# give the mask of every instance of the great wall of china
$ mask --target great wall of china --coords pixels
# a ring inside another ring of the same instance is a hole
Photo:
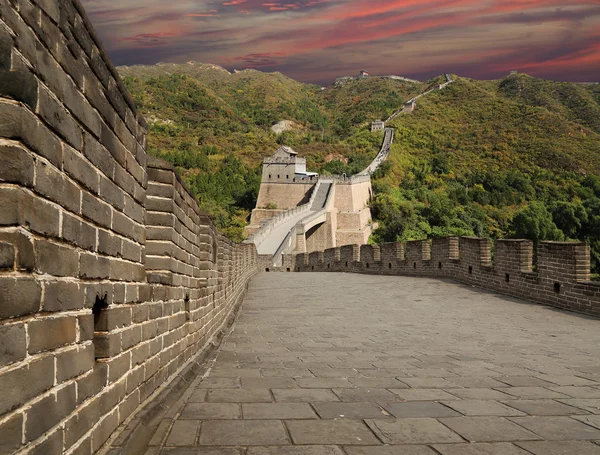
[[[140,117],[78,1],[9,0],[0,4],[0,305],[0,453],[85,455],[98,452],[119,426],[143,421],[138,412],[158,396],[169,396],[190,378],[182,373],[200,362],[218,342],[240,303],[250,278],[265,265],[253,244],[235,244],[219,234],[209,217],[202,213],[171,165],[146,155],[146,122]],[[589,282],[589,250],[585,244],[540,243],[536,272],[531,269],[532,246],[528,241],[496,241],[493,266],[488,239],[450,239],[376,246],[352,245],[295,255],[282,253],[282,268],[299,271],[331,271],[447,277],[530,300],[596,315],[600,309],[600,284]],[[371,185],[367,175],[336,181],[337,193],[351,192],[356,185]],[[312,216],[320,217],[331,196],[327,196]]]

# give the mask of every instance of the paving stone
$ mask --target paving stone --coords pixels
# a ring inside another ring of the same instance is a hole
[[[497,387],[505,387],[505,384],[490,377],[454,377],[447,379],[452,383],[459,387],[467,388],[484,389],[489,389]]]
[[[276,402],[290,403],[291,402],[302,402],[306,403],[311,402],[323,402],[340,401],[337,395],[330,390],[326,389],[273,389],[272,391]]]
[[[384,446],[348,446],[344,448],[347,455],[439,455],[426,445],[386,445]]]
[[[442,455],[530,455],[526,451],[518,447],[511,443],[500,442],[498,443],[482,443],[460,444],[438,444],[432,446]]]
[[[521,416],[525,414],[518,410],[493,400],[456,400],[441,403],[459,412],[464,415],[471,416]]]
[[[600,429],[600,415],[581,415],[577,416],[572,417],[586,424],[594,427]]]
[[[362,421],[348,420],[320,420],[316,421],[302,420],[288,420],[286,423],[294,444],[303,445],[315,444],[352,445],[368,445],[379,444],[379,440],[375,437],[369,428]]]
[[[339,397],[341,401],[348,402],[387,402],[400,401],[398,396],[385,389],[365,388],[355,389],[333,389],[333,392]]]
[[[314,419],[318,418],[314,411],[309,404],[305,403],[249,403],[247,404],[242,404],[243,415],[244,419]]]
[[[235,419],[241,419],[241,414],[240,405],[232,403],[188,403],[183,409],[179,419],[208,420]]]
[[[208,377],[203,379],[198,386],[199,389],[203,389],[212,388],[216,389],[231,388],[241,388],[241,382],[240,378],[234,377]]]
[[[199,421],[183,420],[178,420],[174,422],[166,441],[166,446],[193,446],[195,442],[200,423]]]
[[[412,388],[424,388],[428,389],[435,388],[453,388],[460,387],[448,380],[443,378],[401,378],[400,376],[399,380],[407,384]]]
[[[507,388],[497,389],[497,390],[502,392],[519,398],[528,399],[546,399],[563,398],[567,398],[570,396],[546,388],[538,387],[511,387]]]
[[[398,396],[401,400],[408,401],[437,401],[458,399],[457,397],[445,391],[438,389],[408,389],[404,390],[400,389],[390,389],[390,391]]]
[[[504,401],[503,403],[509,406],[524,412],[530,415],[539,416],[559,416],[564,415],[585,414],[585,412],[578,408],[567,405],[553,400],[541,399],[539,400],[516,400]]]
[[[516,442],[517,445],[525,449],[534,455],[600,455],[600,446],[594,444],[586,441],[531,441],[529,442]]]
[[[556,401],[566,404],[592,413],[593,414],[600,414],[600,399],[560,399]]]
[[[326,378],[296,378],[295,380],[298,386],[302,388],[319,388],[323,389],[340,388],[353,388],[357,386],[353,384],[348,379]]]
[[[196,389],[192,394],[188,400],[190,402],[205,402],[206,400],[207,390],[205,389]]]
[[[195,448],[164,448],[160,453],[163,455],[241,455],[241,449],[235,448],[201,448],[203,449]],[[149,455],[147,451],[145,455]]]
[[[242,378],[244,377],[248,378],[249,377],[255,377],[257,378],[262,376],[259,369],[226,368],[223,369],[214,369],[210,372],[212,377],[238,377]]]
[[[599,384],[591,380],[576,376],[562,375],[540,375],[536,377],[557,385],[558,386],[592,386]]]
[[[598,388],[583,386],[579,387],[575,386],[560,386],[558,387],[549,387],[549,389],[564,396],[575,398],[600,398],[600,388]]]
[[[273,400],[270,391],[267,389],[208,389],[206,400],[207,402],[224,403],[233,403],[272,402]]]
[[[484,388],[467,388],[463,389],[452,389],[448,391],[457,397],[462,399],[485,400],[505,400],[514,399],[515,397],[503,392],[496,390]]]
[[[543,380],[533,376],[501,376],[492,378],[513,387],[540,387],[553,386],[554,384],[550,382]]]
[[[339,403],[331,402],[329,403],[313,403],[313,406],[322,419],[338,419],[342,418],[351,419],[366,419],[389,418],[390,414],[375,403],[367,403],[363,402],[357,403]]]
[[[277,377],[269,378],[247,378],[245,377],[241,379],[242,384],[242,388],[250,388],[269,389],[274,388],[278,389],[291,388],[297,388],[297,383],[291,378],[281,378]]]
[[[370,420],[366,421],[369,426],[382,441],[387,444],[421,444],[442,443],[463,442],[462,438],[435,419],[427,418],[402,418],[404,419]]]
[[[237,445],[241,446],[268,445],[282,445],[289,444],[290,442],[282,422],[278,420],[215,420],[213,421],[206,421],[202,423],[199,442],[200,445]]]
[[[314,379],[314,375],[307,369],[295,368],[280,368],[282,369],[274,368],[261,368],[261,372],[264,377],[276,377],[297,378],[301,378]]]
[[[539,436],[510,421],[503,417],[457,417],[453,418],[442,418],[438,420],[470,442],[486,442],[491,441],[496,442],[524,440],[532,440],[541,439]]]
[[[414,418],[427,417],[431,418],[446,417],[456,417],[461,416],[461,414],[440,403],[432,401],[412,401],[400,403],[385,404],[382,406],[394,416],[400,418]]]
[[[246,455],[344,455],[341,449],[335,446],[330,446],[317,445],[313,446],[306,446],[266,447],[251,447],[247,450]]]
[[[355,387],[364,388],[370,388],[393,389],[406,389],[410,387],[408,385],[394,378],[350,378],[349,380]]]

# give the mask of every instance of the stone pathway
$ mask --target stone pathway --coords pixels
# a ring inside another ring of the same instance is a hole
[[[600,321],[441,280],[417,278],[311,273],[270,273],[254,277],[238,319],[207,376],[196,380],[178,412],[163,422],[153,439],[147,455],[435,455],[513,455],[600,454]]]

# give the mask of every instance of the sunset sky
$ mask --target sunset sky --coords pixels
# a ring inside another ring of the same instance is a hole
[[[600,0],[262,0],[81,0],[114,63],[118,65],[151,64],[162,62],[184,63],[190,61],[218,64],[228,69],[256,68],[265,71],[278,71],[301,81],[328,84],[337,76],[356,75],[362,68],[375,75],[392,74],[423,79],[445,72],[481,79],[504,77],[511,70],[517,70],[540,77],[568,81],[600,81]]]

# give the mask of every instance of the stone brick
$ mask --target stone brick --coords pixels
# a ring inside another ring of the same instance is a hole
[[[86,344],[60,353],[56,355],[56,375],[58,383],[61,383],[81,375],[93,369],[95,361],[94,352],[94,347],[92,343]]]
[[[4,188],[0,188],[0,206],[2,206],[2,210],[0,212],[0,225],[15,225],[19,224],[19,203],[24,197],[24,191],[19,188],[13,187],[8,187]]]
[[[8,144],[4,145],[0,145],[0,160],[3,164],[0,168],[0,181],[12,183],[17,183],[21,185],[30,187],[33,186],[34,176],[34,160],[32,155],[22,147],[17,145]]]
[[[98,230],[98,252],[105,254],[109,256],[118,257],[122,255],[122,239],[113,233],[108,231],[102,230]]]
[[[99,256],[87,253],[80,253],[80,275],[82,278],[97,279],[107,279],[110,275],[110,260],[106,257]]]
[[[38,114],[64,139],[73,147],[78,150],[82,149],[83,142],[82,135],[82,130],[60,102],[52,95],[46,87],[40,85],[39,94]]]
[[[56,206],[38,197],[26,192],[22,192],[19,202],[19,224],[26,227],[36,233],[55,237],[59,237],[60,232],[59,229],[60,209]],[[0,193],[0,202],[3,196]]]
[[[15,100],[23,103],[33,110],[35,110],[38,100],[38,86],[39,82],[33,73],[25,67],[21,67],[14,71],[10,70],[4,70],[0,69],[0,93]]]
[[[65,442],[67,446],[70,446],[77,442],[85,433],[97,423],[101,416],[101,412],[98,406],[94,406],[94,403],[89,403],[82,407],[71,417],[67,421],[65,425]]]
[[[7,269],[11,270],[14,268],[16,256],[14,247],[12,244],[4,242],[0,242],[0,270]]]
[[[26,442],[33,441],[41,436],[47,431],[56,425],[76,408],[76,385],[73,383],[56,392],[56,395],[52,394],[40,400],[32,405],[26,412],[27,420],[26,418],[25,432]]]
[[[106,124],[102,124],[100,142],[106,149],[107,149],[117,162],[119,164],[123,167],[126,165],[126,149],[120,142],[112,130]]]
[[[0,137],[4,137],[10,139],[20,140],[24,143],[33,151],[45,157],[54,164],[58,166],[62,166],[62,144],[44,125],[39,122],[33,114],[21,106],[0,101]]]
[[[60,9],[58,5],[55,1],[51,0],[32,0],[56,23],[58,23],[60,18],[59,9]]]
[[[41,298],[41,286],[39,282],[32,278],[16,278],[4,276],[0,278],[0,319],[16,317],[37,312],[40,308]]]
[[[69,276],[74,277],[78,275],[79,263],[79,253],[74,249],[43,240],[35,239],[35,248],[37,255],[37,271],[42,274],[46,273],[51,275],[63,277]]]
[[[14,256],[12,261],[16,261],[16,266],[18,270],[33,271],[35,264],[35,255],[32,240],[23,229],[12,232],[0,232],[0,243],[4,243],[13,246]],[[0,264],[5,263],[5,268],[10,260],[10,251],[3,253],[7,256],[2,256],[1,252],[3,247],[0,247]],[[4,267],[1,264],[0,268]]]
[[[79,336],[77,341],[82,342],[93,340],[94,328],[94,314],[88,314],[82,315],[77,317],[77,321],[79,330]]]
[[[105,417],[100,423],[97,427],[95,427],[92,433],[92,451],[95,452],[103,445],[110,436],[114,430],[118,427],[119,423],[118,416],[118,410],[116,409]]]
[[[6,371],[0,374],[0,388],[3,392],[0,396],[0,414],[4,414],[10,410],[14,409],[51,388],[54,381],[54,358],[49,356],[41,359],[34,360],[28,365],[23,365],[18,368]]]
[[[62,239],[79,247],[85,249],[94,251],[96,248],[96,244],[97,230],[94,226],[67,213],[63,213],[62,232]]]
[[[124,192],[116,185],[110,180],[104,177],[100,178],[100,195],[103,200],[111,205],[121,211],[124,209]]]
[[[87,55],[91,57],[92,53],[93,43],[88,31],[80,15],[75,16],[74,26],[71,30],[77,41],[80,45]]]
[[[112,333],[96,332],[94,339],[95,353],[96,358],[107,358],[112,357],[120,353],[122,349],[121,346],[121,333]]]
[[[93,165],[82,154],[66,144],[64,147],[63,160],[63,168],[65,172],[94,194],[98,194],[99,190],[99,174]]]
[[[27,351],[26,346],[26,340],[25,325],[22,323],[12,324],[0,325],[0,367],[19,361],[24,359]]]
[[[28,350],[31,355],[38,352],[51,350],[61,346],[71,344],[76,342],[76,318],[72,316],[64,316],[66,317],[46,318],[41,318],[33,320],[29,324],[29,343]]]
[[[60,172],[43,162],[38,162],[36,166],[36,178],[35,191],[66,208],[72,212],[79,213],[81,204],[81,190],[71,181]]]
[[[44,285],[44,291],[43,310],[50,312],[64,311],[84,308],[85,300],[84,288],[79,283],[62,281],[58,281],[54,282],[46,282]]]
[[[24,417],[23,414],[16,414],[2,423],[0,423],[0,436],[0,453],[8,454],[16,452],[21,446],[23,421]]]
[[[114,159],[105,147],[92,136],[88,134],[84,134],[84,155],[101,171],[108,177],[112,179],[114,178],[116,163]]]
[[[141,262],[142,247],[138,244],[134,242],[124,239],[122,243],[123,249],[122,254],[124,258],[136,262]]]
[[[92,371],[77,379],[78,397],[78,402],[81,403],[94,396],[99,394],[107,384],[108,368],[105,363],[96,362],[93,367]]]
[[[34,446],[28,450],[27,455],[40,455],[57,454],[64,453],[63,447],[64,429],[57,429],[46,439],[42,442]]]
[[[110,307],[101,311],[97,317],[95,325],[95,329],[98,331],[104,331],[108,332],[113,330],[131,325],[132,319],[131,307]]]
[[[110,228],[111,224],[111,210],[110,206],[84,190],[82,200],[82,213],[84,217],[93,221],[99,225],[106,228]]]
[[[109,384],[117,381],[123,377],[129,370],[131,366],[131,354],[132,353],[128,352],[113,358],[107,361],[108,369],[108,382]]]

